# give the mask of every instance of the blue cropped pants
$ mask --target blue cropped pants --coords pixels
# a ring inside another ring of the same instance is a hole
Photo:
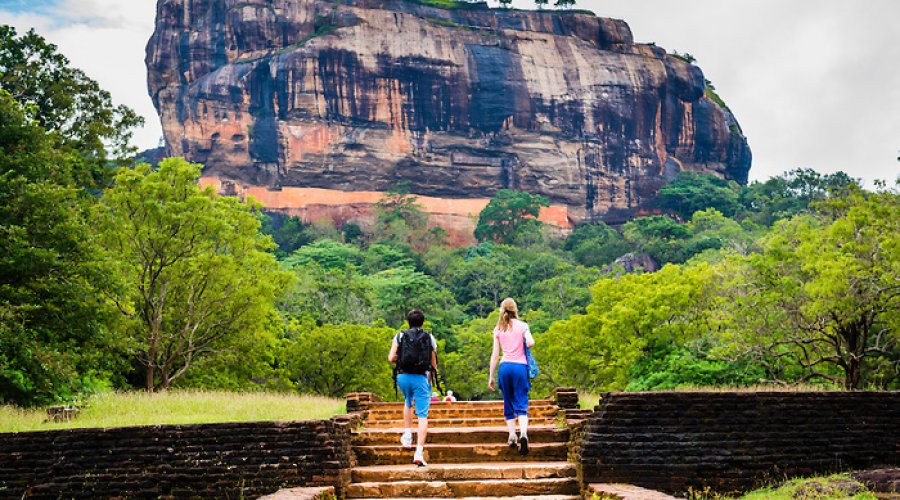
[[[503,396],[504,406],[504,419],[511,420],[520,415],[528,416],[529,401],[530,381],[526,364],[516,363],[508,363],[504,362],[499,364],[498,375],[498,382]]]

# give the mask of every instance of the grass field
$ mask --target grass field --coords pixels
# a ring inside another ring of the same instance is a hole
[[[739,498],[743,500],[789,500],[800,499],[835,500],[840,499],[875,500],[879,497],[870,492],[862,485],[848,475],[839,474],[833,476],[799,479],[794,479],[775,487],[762,489],[751,492]]]
[[[182,424],[251,421],[290,420],[300,420],[328,418],[344,411],[344,401],[332,398],[274,393],[238,393],[219,391],[171,391],[163,393],[151,394],[141,392],[113,393],[102,394],[91,398],[79,416],[69,423],[45,423],[46,413],[44,409],[28,410],[10,406],[0,406],[0,432],[13,432],[92,427],[118,427],[161,424]]]

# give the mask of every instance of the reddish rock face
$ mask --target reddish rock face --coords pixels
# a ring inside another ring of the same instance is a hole
[[[708,98],[701,69],[669,55],[659,47],[635,44],[625,22],[581,13],[496,10],[477,4],[449,11],[402,0],[159,0],[156,30],[147,47],[150,92],[161,117],[169,153],[205,164],[211,181],[239,186],[237,192],[267,188],[314,188],[335,194],[326,204],[298,201],[297,209],[313,204],[320,213],[349,213],[342,201],[346,192],[384,192],[399,181],[409,180],[413,194],[464,204],[465,199],[485,200],[504,187],[545,195],[565,218],[561,225],[588,219],[619,222],[653,206],[659,187],[681,170],[700,170],[745,183],[750,165],[750,150],[732,114]],[[467,206],[453,217],[470,217]]]

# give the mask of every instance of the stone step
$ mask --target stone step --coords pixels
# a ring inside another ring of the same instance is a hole
[[[517,461],[526,461],[530,462],[545,461],[565,461],[567,456],[567,443],[552,442],[548,443],[530,442],[528,455],[523,456],[519,454],[517,450],[509,447],[505,442],[488,444],[443,444],[425,445],[425,457],[427,462],[436,464],[459,463]],[[355,446],[354,450],[359,466],[406,464],[412,463],[413,449],[403,449],[399,444],[393,445],[363,446]]]
[[[446,481],[504,479],[528,479],[571,478],[576,477],[576,464],[565,462],[488,462],[486,463],[449,464],[430,464],[426,467],[419,467],[413,464],[358,467],[352,469],[352,482],[427,481]]]
[[[676,500],[676,497],[660,492],[626,484],[590,484],[586,489],[586,495],[596,496],[600,498],[607,498],[619,500]]]
[[[506,427],[441,427],[429,429],[427,436],[427,444],[505,443],[508,437],[508,431]],[[354,446],[398,445],[403,428],[366,428],[353,435],[352,442]],[[559,428],[554,425],[529,425],[528,433],[532,443],[567,442],[569,438],[569,430],[565,428]],[[416,432],[414,427],[413,434],[414,443]]]
[[[478,418],[503,417],[503,411],[502,407],[494,408],[489,407],[479,408],[443,407],[437,407],[431,406],[429,412],[429,418]],[[387,409],[377,408],[370,409],[367,417],[367,421],[381,420],[395,420],[403,418],[403,409],[401,407]],[[554,406],[531,406],[529,409],[529,416],[534,418],[541,417],[555,417],[559,412],[558,408]]]
[[[502,414],[494,417],[460,418],[429,418],[429,428],[445,428],[449,427],[460,428],[485,427],[505,427],[505,423]],[[385,428],[402,429],[405,422],[401,419],[383,420],[368,420],[364,423],[366,428]],[[534,426],[550,426],[555,425],[557,421],[556,417],[536,417],[529,419],[529,427]],[[412,424],[416,425],[416,419],[414,419]]]
[[[408,481],[352,483],[348,486],[346,492],[347,496],[359,498],[412,497],[452,498],[478,496],[554,495],[575,495],[579,493],[580,488],[576,478],[549,478],[547,479],[515,479],[455,481]]]
[[[525,495],[523,496],[507,496],[463,497],[457,499],[459,500],[582,500],[581,495]],[[436,497],[408,497],[398,498],[386,498],[382,500],[429,500]],[[346,500],[363,500],[350,497]]]
[[[503,402],[499,400],[495,401],[475,401],[439,402],[432,402],[431,406],[435,408],[445,407],[466,408],[503,408]],[[372,403],[369,409],[386,409],[397,408],[402,409],[404,404],[401,400],[397,402],[384,402]],[[553,400],[545,399],[537,399],[535,400],[530,400],[530,406],[557,406]]]

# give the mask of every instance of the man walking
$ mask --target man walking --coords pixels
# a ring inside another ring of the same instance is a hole
[[[412,447],[412,416],[414,410],[418,420],[417,444],[412,462],[419,466],[427,466],[424,456],[424,446],[427,434],[428,424],[427,418],[430,406],[431,378],[437,370],[437,360],[436,356],[437,342],[431,333],[422,329],[424,322],[424,313],[417,309],[408,312],[407,319],[409,328],[397,333],[393,340],[388,360],[396,365],[395,369],[397,386],[404,396],[404,431],[401,437],[401,444],[405,447]]]

